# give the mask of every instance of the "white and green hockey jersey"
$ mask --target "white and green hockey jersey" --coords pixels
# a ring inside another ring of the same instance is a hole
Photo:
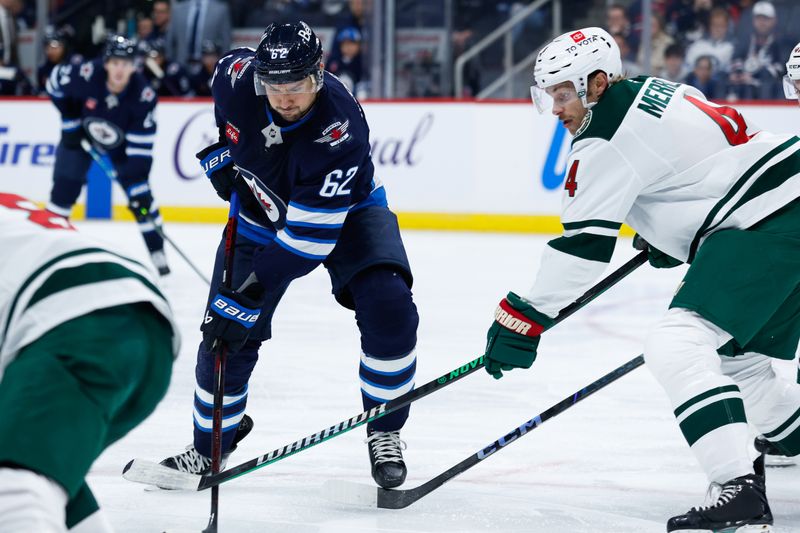
[[[148,302],[170,322],[173,332],[173,353],[177,355],[180,345],[179,331],[173,320],[169,304],[159,289],[151,269],[134,260],[115,252],[76,231],[62,218],[53,216],[26,199],[13,194],[0,193],[0,249],[5,250],[5,257],[0,264],[0,380],[4,370],[20,350],[60,324],[99,309],[137,302]]]
[[[611,258],[620,226],[624,221],[654,247],[689,264],[707,236],[722,229],[747,228],[800,196],[800,138],[758,131],[735,109],[710,103],[696,88],[651,77],[640,77],[614,83],[590,111],[574,137],[568,161],[561,215],[564,235],[549,242],[544,253],[539,274],[527,298],[541,312],[553,316],[587,290],[602,273]]]

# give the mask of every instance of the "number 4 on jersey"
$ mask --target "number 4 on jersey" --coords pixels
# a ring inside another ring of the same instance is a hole
[[[574,197],[578,186],[576,179],[577,172],[579,160],[575,160],[572,164],[568,173],[565,183],[564,189],[569,192],[569,197]]]

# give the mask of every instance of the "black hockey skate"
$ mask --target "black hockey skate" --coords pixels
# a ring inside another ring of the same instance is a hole
[[[164,459],[158,464],[183,472],[200,475],[206,474],[211,472],[212,459],[201,454],[195,449],[194,445],[190,444],[184,452]],[[222,455],[220,469],[224,470],[228,457],[236,448],[239,442],[249,434],[253,427],[253,420],[245,414],[236,432],[233,443],[230,449]]]
[[[773,518],[766,498],[764,477],[750,474],[729,481],[721,486],[721,492],[713,505],[697,508],[693,508],[685,514],[673,517],[667,523],[667,532],[680,531],[726,533],[764,533],[772,531]]]
[[[765,465],[769,467],[788,467],[795,466],[796,463],[794,458],[787,456],[771,442],[759,435],[755,438],[754,445],[757,451],[761,453],[764,458]]]
[[[368,444],[368,450],[372,476],[377,484],[384,489],[399,487],[405,480],[407,473],[407,469],[403,460],[402,451],[406,446],[405,442],[400,439],[398,431],[383,432],[367,429],[368,438],[364,441]]]

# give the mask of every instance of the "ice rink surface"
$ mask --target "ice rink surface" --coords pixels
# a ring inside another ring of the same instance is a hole
[[[643,366],[550,421],[404,510],[358,508],[329,501],[321,487],[327,478],[371,483],[363,427],[221,486],[220,531],[228,533],[267,532],[318,533],[349,532],[457,532],[640,533],[664,531],[667,518],[703,502],[707,483],[677,426],[664,392]],[[545,334],[532,369],[512,372],[498,382],[481,370],[413,404],[402,438],[407,441],[408,489],[427,481],[641,352],[644,336],[665,309],[685,269],[656,270],[646,265],[586,308]],[[236,465],[362,412],[358,383],[359,337],[352,313],[334,303],[326,270],[320,268],[292,284],[274,316],[274,338],[264,345],[250,385],[248,412],[255,421],[255,429],[232,456],[229,465]],[[480,355],[496,303],[511,289],[524,295],[532,284],[546,236],[405,231],[404,238],[415,277],[414,294],[420,315],[416,384],[424,384]],[[149,491],[120,477],[122,466],[134,456],[155,460],[180,452],[191,441],[195,351],[200,338],[199,325],[208,291],[201,280],[168,248],[173,273],[164,284],[183,334],[183,346],[167,396],[148,420],[98,458],[89,476],[89,483],[118,532],[202,531],[208,521],[209,493]],[[777,532],[800,532],[800,467],[768,470],[767,485]],[[209,273],[222,226],[169,224],[165,230],[204,271]],[[80,229],[146,260],[146,251],[133,223],[81,222]],[[619,265],[635,253],[627,239],[620,239],[612,265]],[[793,377],[794,364],[780,361],[777,371]]]

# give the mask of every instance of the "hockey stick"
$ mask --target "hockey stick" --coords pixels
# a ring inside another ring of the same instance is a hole
[[[126,480],[179,490],[203,490],[231,480],[273,463],[400,409],[476,371],[484,366],[483,355],[441,376],[390,401],[291,443],[217,474],[201,476],[177,471],[150,461],[139,459],[133,459],[123,468],[123,476]],[[606,291],[647,261],[647,251],[642,251],[589,290],[577,300],[563,309],[554,320],[556,324],[562,321]]]
[[[226,344],[216,338],[212,347],[215,355],[214,364],[213,406],[212,417],[212,458],[211,471],[213,475],[220,472],[221,466],[222,444],[222,419],[224,396],[225,371],[228,350]],[[239,200],[236,192],[231,192],[229,216],[225,232],[224,265],[223,265],[221,285],[226,288],[230,288],[232,284],[233,263],[239,207]],[[218,528],[219,504],[219,485],[212,487],[209,523],[202,533],[217,533]]]
[[[165,233],[161,225],[156,222],[155,218],[147,209],[143,208],[139,212],[152,223],[155,230],[161,238],[168,242],[198,276],[208,285],[210,285],[210,281],[171,238]],[[86,138],[81,140],[81,146],[92,158],[111,181],[118,182],[118,172],[112,167],[103,159],[98,151]]]
[[[330,498],[341,503],[355,504],[386,509],[399,509],[406,508],[457,476],[471,468],[518,439],[526,435],[546,421],[570,408],[582,400],[644,364],[644,355],[640,355],[617,368],[546,410],[447,470],[419,486],[411,489],[388,489],[340,480],[328,480],[323,485]]]

